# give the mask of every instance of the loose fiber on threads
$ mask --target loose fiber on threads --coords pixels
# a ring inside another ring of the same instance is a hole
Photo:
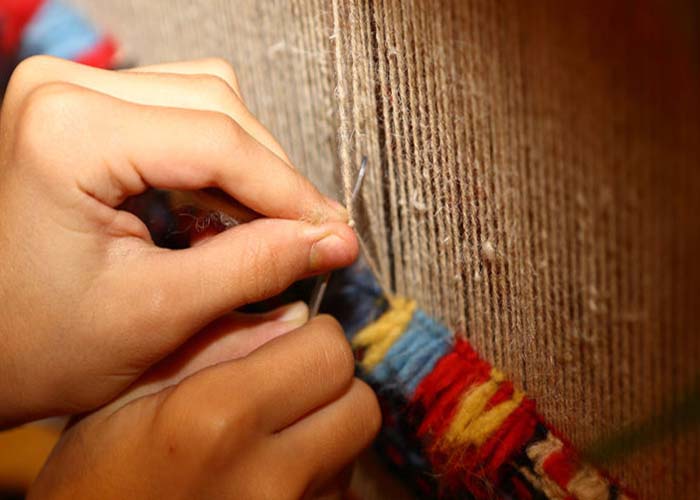
[[[366,243],[356,226],[354,215],[356,212],[356,204],[360,197],[362,187],[367,173],[368,165],[368,159],[365,155],[361,160],[356,180],[350,191],[350,187],[349,174],[349,167],[343,168],[343,173],[344,183],[346,187],[346,195],[347,205],[350,216],[349,225],[355,229],[355,230],[361,253],[364,257],[366,265],[376,278],[372,281],[376,281],[386,296],[392,296],[393,294],[389,287],[384,282],[378,264],[375,260],[367,247]]]

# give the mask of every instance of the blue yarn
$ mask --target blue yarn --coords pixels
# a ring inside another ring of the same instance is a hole
[[[371,272],[362,261],[358,260],[353,266],[333,274],[326,296],[322,310],[335,316],[342,324],[348,338],[352,339],[358,331],[381,315],[386,309],[387,303],[377,282]]]
[[[368,374],[364,374],[369,380],[384,388],[395,390],[406,398],[410,398],[420,383],[433,369],[436,363],[448,352],[452,345],[453,337],[447,328],[421,310],[416,310],[406,330],[389,350],[382,361]],[[332,313],[342,324],[349,339],[353,338],[361,329],[378,318],[388,307],[387,301],[383,297],[381,289],[368,267],[360,260],[355,265],[333,275],[323,310]]]
[[[100,35],[92,26],[70,7],[56,0],[47,0],[40,8],[24,32],[18,58],[23,59],[34,55],[43,54],[68,59],[75,59],[86,53],[100,42]]]
[[[417,310],[404,334],[399,338],[389,350],[384,358],[371,373],[371,378],[379,384],[396,389],[405,397],[410,398],[420,383],[433,369],[438,360],[448,352],[452,344],[452,336],[445,326],[431,318],[421,310]]]

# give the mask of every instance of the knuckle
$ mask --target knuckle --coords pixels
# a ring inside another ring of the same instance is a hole
[[[62,82],[49,82],[41,84],[36,87],[28,94],[23,107],[21,117],[35,113],[39,114],[43,120],[54,111],[60,111],[66,107],[65,100],[74,97],[77,93],[77,87],[71,84]]]
[[[81,97],[81,89],[71,84],[55,82],[40,85],[31,91],[20,107],[16,121],[16,144],[18,148],[25,149],[39,153],[44,151],[44,141],[49,140],[55,144],[66,132],[66,124],[70,121],[76,121],[76,115],[84,111],[75,102]]]
[[[224,423],[214,415],[208,414],[202,411],[189,409],[184,411],[191,415],[187,418],[182,415],[173,414],[160,420],[166,423],[158,428],[160,440],[170,453],[181,453],[185,450],[196,457],[201,461],[212,453],[216,447],[224,438]]]
[[[235,441],[259,426],[258,416],[253,406],[246,403],[246,398],[241,398],[236,403],[226,404],[219,398],[206,397],[207,391],[202,389],[212,381],[205,373],[182,381],[162,402],[155,421],[155,427],[165,443],[171,448],[193,450],[204,457],[217,458],[221,443]],[[240,389],[239,393],[244,394],[245,388],[239,383]]]
[[[208,74],[206,75],[200,75],[196,77],[196,84],[198,88],[203,89],[206,94],[209,98],[219,102],[223,101],[227,103],[237,99],[229,83],[219,76]]]
[[[223,411],[210,407],[205,410],[196,412],[196,417],[192,419],[190,430],[193,434],[192,439],[196,442],[203,443],[208,449],[225,439],[230,428],[229,418]]]
[[[209,131],[205,140],[208,148],[214,157],[223,158],[235,158],[239,156],[244,143],[242,128],[229,115],[218,111],[206,110],[204,111],[195,111],[192,118],[202,127]],[[218,165],[190,163],[181,169],[181,176],[186,177],[189,184],[221,187],[231,180],[237,172]]]
[[[14,95],[19,92],[26,92],[26,89],[31,89],[39,82],[45,79],[50,65],[54,64],[56,60],[50,56],[40,55],[35,55],[21,61],[14,70],[8,84],[7,96]]]
[[[236,90],[239,90],[239,84],[236,72],[231,64],[226,59],[215,57],[202,60],[203,64],[207,67],[210,73],[218,76],[230,86]]]
[[[45,70],[47,66],[62,62],[62,60],[48,55],[33,55],[21,61],[18,65],[15,71],[33,70],[40,71]]]
[[[193,419],[192,426],[195,430],[194,436],[190,438],[204,444],[210,450],[215,449],[219,443],[235,441],[243,437],[243,433],[249,433],[258,427],[258,417],[253,408],[239,400],[237,404],[231,404],[223,406],[205,405],[196,411],[196,415]]]

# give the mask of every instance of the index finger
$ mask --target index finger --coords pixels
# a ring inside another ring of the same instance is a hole
[[[257,141],[234,120],[223,113],[136,104],[71,84],[47,84],[37,88],[27,100],[21,120],[25,129],[40,129],[47,144],[35,144],[33,148],[45,155],[56,149],[56,143],[62,144],[62,161],[67,163],[66,168],[55,169],[63,178],[70,171],[83,191],[110,207],[116,207],[128,197],[142,192],[149,187],[164,189],[195,190],[216,186],[256,212],[265,216],[287,219],[301,219],[314,222],[347,220],[347,214],[325,197],[302,175]],[[56,158],[53,154],[51,160],[56,168]]]

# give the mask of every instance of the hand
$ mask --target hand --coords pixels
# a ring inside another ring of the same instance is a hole
[[[346,465],[369,443],[379,428],[380,415],[376,399],[368,386],[353,377],[353,355],[336,321],[322,315],[292,332],[272,340],[242,359],[225,361],[208,368],[201,368],[219,359],[238,356],[242,352],[231,343],[242,331],[227,333],[226,320],[219,325],[218,333],[199,339],[197,347],[182,349],[174,358],[150,371],[147,381],[126,393],[116,402],[79,421],[65,433],[30,492],[29,498],[79,499],[84,498],[184,498],[290,499],[329,490]]]
[[[281,148],[244,106],[232,69],[217,60],[165,65],[128,72],[102,71],[45,56],[24,61],[11,78],[0,117],[0,315],[0,427],[55,414],[79,413],[107,403],[147,370],[216,318],[244,304],[273,295],[300,278],[352,263],[357,254],[357,243],[340,206],[324,197],[292,167]],[[115,209],[128,197],[150,188],[189,190],[215,186],[266,218],[235,227],[190,249],[175,251],[154,247],[144,224],[128,212]]]

